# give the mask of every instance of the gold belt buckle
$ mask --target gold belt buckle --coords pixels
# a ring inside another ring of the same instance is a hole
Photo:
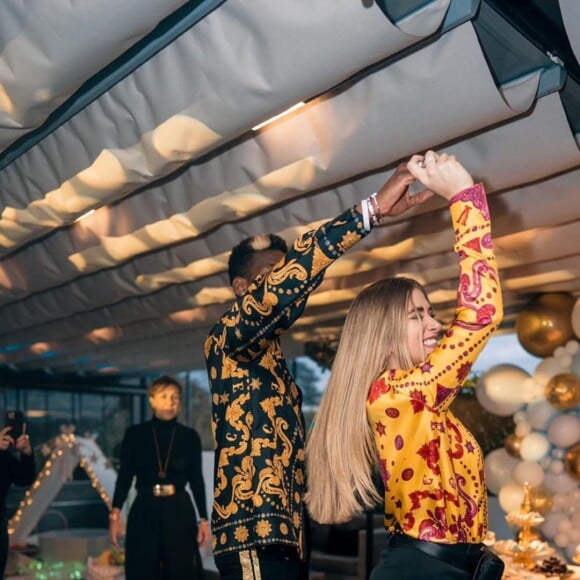
[[[162,497],[173,496],[175,493],[175,486],[172,484],[156,484],[153,488],[153,495],[157,497]]]

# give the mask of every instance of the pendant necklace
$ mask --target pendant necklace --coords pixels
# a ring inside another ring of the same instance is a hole
[[[154,424],[152,425],[153,435],[156,451],[158,467],[159,470],[157,474],[160,479],[166,479],[167,470],[172,450],[176,429],[176,425],[173,426],[173,429],[165,461],[162,465],[160,450],[156,432]]]

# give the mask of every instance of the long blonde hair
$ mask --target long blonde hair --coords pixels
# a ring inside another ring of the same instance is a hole
[[[406,341],[407,304],[413,290],[417,288],[425,294],[423,287],[414,280],[405,278],[392,278],[376,282],[361,292],[353,302],[347,315],[327,388],[323,397],[306,445],[306,462],[308,489],[305,498],[310,513],[315,520],[322,523],[338,523],[348,521],[361,510],[375,506],[381,499],[372,478],[377,455],[373,435],[367,418],[366,407],[369,387],[387,367],[390,357],[398,361],[402,368],[410,368],[412,364]]]

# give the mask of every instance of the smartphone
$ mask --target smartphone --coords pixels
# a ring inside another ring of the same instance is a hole
[[[7,411],[5,418],[5,427],[11,427],[11,429],[8,433],[15,441],[23,434],[24,416],[22,411],[15,410],[13,411]]]

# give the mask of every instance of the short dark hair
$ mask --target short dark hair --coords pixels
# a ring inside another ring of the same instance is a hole
[[[233,248],[228,261],[228,272],[231,285],[236,277],[241,277],[249,280],[251,271],[253,256],[263,251],[278,250],[285,254],[289,251],[285,240],[275,234],[262,234],[246,238]]]
[[[182,396],[183,390],[182,386],[177,380],[170,376],[164,375],[154,380],[150,385],[147,390],[149,397],[153,397],[157,393],[170,386],[176,387],[179,392],[180,397]]]

